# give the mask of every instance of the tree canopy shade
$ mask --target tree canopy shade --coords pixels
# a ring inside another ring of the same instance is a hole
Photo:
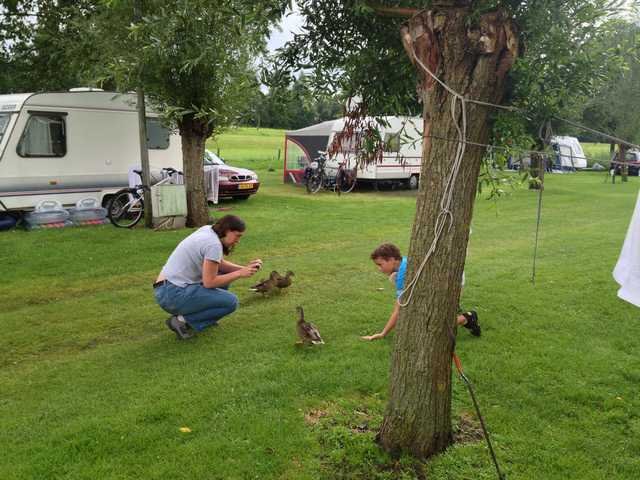
[[[283,52],[283,64],[313,68],[317,80],[362,98],[367,114],[402,114],[422,103],[424,128],[421,180],[409,251],[409,297],[403,297],[393,356],[389,402],[378,440],[388,451],[409,451],[422,458],[443,451],[451,442],[451,357],[455,342],[455,316],[461,290],[460,286],[479,171],[484,149],[475,145],[488,143],[495,109],[482,103],[498,104],[503,101],[525,108],[527,121],[534,125],[558,112],[578,94],[584,94],[600,82],[610,66],[606,56],[593,57],[589,47],[608,27],[607,19],[617,5],[604,0],[542,0],[534,2],[452,0],[371,2],[327,0],[298,0],[298,4],[307,21],[303,30]],[[522,121],[521,112],[513,121]],[[502,124],[510,122],[507,114]],[[532,138],[520,133],[519,138]]]

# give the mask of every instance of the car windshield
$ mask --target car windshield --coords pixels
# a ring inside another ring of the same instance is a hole
[[[0,143],[1,143],[5,132],[9,123],[10,118],[10,114],[0,114]]]
[[[207,150],[205,150],[204,159],[204,164],[207,165],[225,165],[224,161],[218,157],[218,156],[211,152]]]

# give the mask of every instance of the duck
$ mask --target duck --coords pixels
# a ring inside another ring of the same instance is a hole
[[[297,333],[300,340],[296,343],[300,344],[309,345],[325,344],[324,343],[316,326],[304,320],[304,312],[302,306],[297,306],[296,309],[298,314],[297,329]]]
[[[276,271],[272,271],[268,279],[260,281],[260,282],[250,288],[249,290],[254,292],[259,293],[265,294],[269,292],[275,287],[277,279],[279,275]]]
[[[295,275],[294,272],[293,272],[289,270],[284,277],[278,274],[278,276],[276,281],[276,285],[280,290],[288,288],[291,284],[292,282],[291,277]]]

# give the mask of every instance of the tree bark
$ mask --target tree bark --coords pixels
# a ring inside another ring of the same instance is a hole
[[[182,140],[183,166],[187,198],[188,213],[187,218],[187,226],[194,227],[205,225],[209,220],[209,215],[204,184],[204,152],[206,139],[212,134],[212,129],[205,120],[196,118],[192,115],[186,115],[178,124]]]
[[[626,158],[626,144],[619,144],[619,161],[622,162],[620,166],[621,176],[621,182],[628,182],[628,166]]]
[[[451,229],[445,228],[435,250],[418,281],[410,304],[401,309],[392,361],[390,398],[377,441],[389,452],[407,451],[422,459],[443,451],[452,441],[451,418],[451,360],[454,347],[455,323],[478,175],[484,148],[467,145],[453,193]],[[412,18],[403,30],[403,42],[412,61],[420,73],[419,87],[424,103],[424,126],[423,157],[417,205],[410,245],[407,284],[414,276],[434,238],[434,226],[441,209],[440,204],[456,153],[457,143],[445,139],[458,139],[458,133],[451,115],[451,95],[428,75],[413,57],[413,53],[446,84],[467,98],[499,104],[504,92],[504,76],[513,63],[517,48],[514,30],[507,16],[496,12],[482,15],[479,28],[469,28],[470,2],[434,2],[434,8]],[[487,143],[489,136],[489,117],[493,109],[467,102],[467,141]],[[461,121],[461,115],[458,107],[456,120]]]

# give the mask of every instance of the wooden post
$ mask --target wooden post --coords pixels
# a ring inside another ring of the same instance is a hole
[[[142,87],[136,88],[137,98],[137,103],[139,130],[140,152],[140,156],[142,171],[142,183],[147,187],[151,186],[150,169],[147,144],[146,117],[146,112],[144,96],[144,91]],[[151,200],[151,191],[145,187],[144,192],[144,204],[145,228],[153,228],[153,216]]]
[[[621,163],[622,161],[621,170],[622,178],[622,182],[627,182],[628,180],[628,165],[626,159],[626,145],[622,144],[619,144],[619,159]]]
[[[146,109],[145,104],[144,91],[140,80],[138,80],[138,86],[136,90],[137,98],[137,105],[139,132],[140,154],[140,158],[142,173],[142,182],[145,187],[150,187],[151,183],[150,170],[147,143],[146,116]],[[145,188],[143,193],[145,224],[145,228],[153,228],[153,216],[151,200],[151,194],[149,189]],[[139,21],[142,17],[142,0],[136,0],[134,4],[134,22]]]

